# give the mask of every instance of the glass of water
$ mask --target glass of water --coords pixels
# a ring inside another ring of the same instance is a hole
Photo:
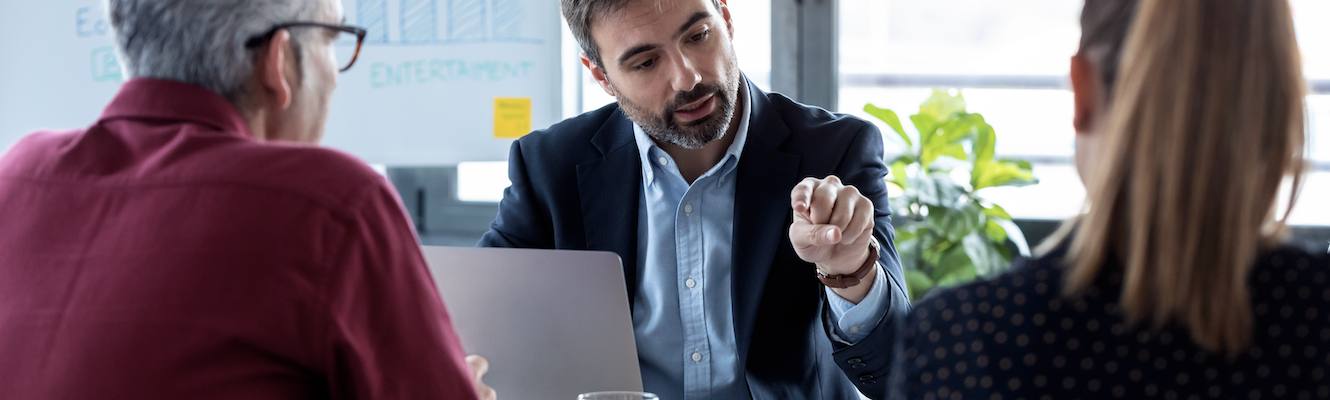
[[[659,400],[658,396],[654,394],[645,392],[615,391],[608,391],[606,392],[596,392],[580,394],[577,400]]]

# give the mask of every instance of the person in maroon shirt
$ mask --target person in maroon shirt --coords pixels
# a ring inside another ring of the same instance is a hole
[[[78,131],[34,133],[20,140],[0,158],[0,399],[471,399],[494,396],[468,369],[468,363],[396,194],[384,178],[350,155],[317,146],[338,72],[332,42],[343,30],[340,0],[151,1],[108,0],[107,7],[128,81],[92,127]]]

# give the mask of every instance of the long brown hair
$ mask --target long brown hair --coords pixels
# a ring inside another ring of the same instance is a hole
[[[1123,268],[1122,308],[1130,322],[1148,321],[1157,328],[1174,322],[1189,329],[1194,342],[1212,351],[1235,353],[1251,342],[1254,316],[1249,299],[1248,275],[1259,254],[1278,242],[1287,217],[1274,218],[1280,185],[1291,174],[1293,191],[1288,206],[1291,211],[1304,167],[1304,84],[1289,3],[1285,0],[1141,0],[1128,34],[1095,163],[1086,178],[1088,210],[1077,222],[1069,253],[1066,295],[1076,295],[1090,286],[1111,257]]]

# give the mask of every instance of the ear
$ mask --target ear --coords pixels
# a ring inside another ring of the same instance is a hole
[[[284,110],[290,106],[292,101],[292,95],[291,82],[287,79],[288,71],[287,59],[290,55],[290,33],[285,30],[279,30],[268,43],[262,54],[262,58],[259,63],[260,69],[259,73],[265,96],[279,109]]]
[[[580,59],[582,63],[588,70],[593,78],[609,96],[617,96],[611,85],[604,70],[600,68],[597,64],[591,61],[586,53],[582,52],[580,56]]]
[[[728,8],[728,0],[719,0],[720,9],[718,10],[721,14],[726,24],[727,29],[730,40],[733,40],[734,28],[730,11]]]
[[[1097,81],[1099,75],[1097,67],[1082,55],[1078,54],[1071,58],[1070,75],[1074,104],[1074,113],[1073,126],[1078,133],[1089,133],[1099,117],[1098,113],[1100,109],[1099,102],[1101,86]]]

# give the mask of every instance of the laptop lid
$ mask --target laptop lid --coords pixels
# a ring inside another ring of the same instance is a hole
[[[621,264],[618,255],[608,252],[423,246],[425,258],[466,351],[487,358],[491,366],[484,382],[495,389],[500,399],[540,399],[575,400],[578,394],[596,391],[641,391],[642,387],[631,317]]]

